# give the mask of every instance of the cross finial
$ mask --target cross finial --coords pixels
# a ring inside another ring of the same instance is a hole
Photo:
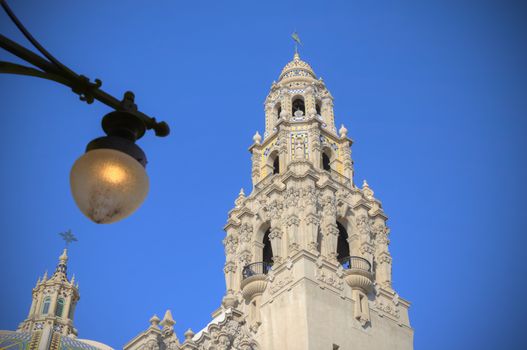
[[[78,241],[77,240],[77,239],[72,232],[71,229],[69,229],[65,232],[60,232],[59,234],[65,242],[65,247],[67,248],[70,243]]]

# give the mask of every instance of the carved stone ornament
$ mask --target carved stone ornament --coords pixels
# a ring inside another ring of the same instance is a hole
[[[298,226],[300,222],[300,221],[297,216],[292,216],[288,218],[286,222],[287,226],[290,227],[294,225],[294,226]]]
[[[324,284],[319,285],[323,288],[325,284],[334,288],[338,290],[343,290],[344,288],[344,283],[341,278],[331,273],[326,273],[322,271],[316,273],[316,279]]]
[[[221,324],[211,324],[200,338],[195,342],[198,350],[258,350],[259,346],[253,338],[251,332],[244,320],[236,319],[229,313]]]
[[[235,254],[237,247],[238,239],[233,235],[228,235],[223,241],[223,243],[225,247],[225,251],[227,255],[231,254]]]
[[[252,226],[246,223],[245,223],[240,227],[239,232],[239,236],[241,241],[247,243],[248,243],[251,241],[253,230]]]
[[[298,205],[300,198],[300,190],[292,188],[289,189],[288,188],[284,194],[284,199],[286,208],[294,208],[298,207]]]
[[[277,238],[281,238],[282,236],[282,232],[279,228],[275,227],[270,230],[269,239],[273,240],[273,239]]]
[[[391,304],[382,300],[377,300],[374,305],[375,305],[375,308],[383,312],[384,313],[389,315],[397,319],[400,318],[399,310],[397,306],[392,302]],[[382,312],[381,315],[382,317]]]
[[[275,281],[271,284],[270,288],[270,290],[271,296],[275,294],[293,281],[293,277],[292,274],[288,274],[279,279],[275,279]]]
[[[369,235],[370,233],[370,221],[367,215],[361,215],[357,217],[356,221],[356,225],[359,232],[364,235]]]

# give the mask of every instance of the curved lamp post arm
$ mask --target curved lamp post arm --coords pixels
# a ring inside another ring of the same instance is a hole
[[[0,0],[0,3],[2,7],[17,27],[28,40],[44,57],[41,56],[19,44],[0,34],[0,47],[32,65],[36,68],[21,65],[9,62],[0,61],[0,73],[5,73],[21,75],[32,76],[57,82],[71,88],[73,92],[79,95],[81,100],[89,104],[96,100],[101,102],[118,111],[122,111],[134,116],[142,122],[146,129],[153,129],[156,135],[161,137],[169,135],[170,129],[166,122],[158,122],[153,118],[139,111],[134,101],[134,94],[128,90],[121,101],[101,89],[102,81],[97,79],[93,82],[85,76],[77,74],[59,61],[40,45],[37,41],[22,24],[8,6],[6,0]]]

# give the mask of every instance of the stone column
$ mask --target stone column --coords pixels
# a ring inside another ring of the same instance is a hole
[[[350,185],[353,186],[353,175],[354,177],[353,168],[353,162],[351,156],[351,146],[350,142],[346,140],[342,143],[341,143],[339,148],[342,155],[343,171],[343,175],[347,177],[350,181]]]
[[[319,249],[318,244],[318,233],[320,221],[318,217],[314,214],[310,214],[305,218],[306,230],[306,248],[313,253],[318,254]]]
[[[262,156],[261,151],[258,147],[254,147],[252,150],[252,174],[251,172],[253,186],[258,183],[261,177],[261,158]]]
[[[280,228],[276,227],[272,227],[270,231],[269,238],[270,240],[273,253],[273,262],[277,264],[281,263],[282,259],[282,232]]]
[[[73,298],[73,294],[70,289],[69,295],[65,298],[65,302],[63,310],[61,317],[62,319],[67,320],[68,318],[69,313],[71,305],[71,299]]]
[[[287,166],[289,162],[288,155],[288,148],[289,141],[287,135],[288,134],[285,130],[281,130],[278,136],[277,144],[276,147],[278,148],[279,160],[280,173],[284,173],[286,170]]]
[[[382,252],[376,259],[377,267],[375,277],[377,283],[384,288],[388,289],[392,288],[391,278],[392,262],[392,258],[388,252]]]
[[[35,315],[39,315],[41,313],[42,305],[42,301],[43,297],[42,293],[39,293],[37,296],[36,307],[34,313]]]
[[[33,315],[35,314],[35,310],[37,306],[38,300],[36,296],[35,298],[34,294],[32,297],[32,301],[28,317],[29,318]]]
[[[324,249],[324,255],[333,261],[336,261],[337,253],[337,247],[338,237],[339,231],[337,226],[335,223],[331,223],[323,227],[322,231],[324,243],[323,245]]]
[[[312,86],[308,86],[305,88],[305,92],[303,96],[304,98],[304,102],[305,106],[306,116],[310,118],[316,116],[316,110],[315,101],[314,90]]]
[[[272,104],[268,103],[265,106],[265,129],[268,134],[271,134],[275,123],[273,116],[273,108]]]
[[[296,253],[300,249],[299,238],[298,228],[299,228],[300,221],[296,215],[292,215],[287,219],[286,223],[288,235],[288,255],[292,255]]]
[[[50,315],[54,316],[59,292],[59,288],[57,287],[56,287],[51,298],[50,307],[48,313],[48,315]]]
[[[318,123],[311,127],[309,134],[310,139],[309,141],[311,146],[310,159],[312,163],[316,169],[321,169],[321,158],[322,148],[320,138],[320,131]]]
[[[349,235],[347,240],[349,244],[350,251],[350,255],[353,256],[359,256],[360,254],[360,244],[359,235],[355,233]]]
[[[331,98],[329,97],[325,97],[322,101],[322,105],[321,112],[323,119],[323,121],[327,124],[327,128],[331,130],[335,131],[334,119],[333,108],[333,102]]]
[[[286,89],[282,89],[281,92],[281,99],[280,99],[282,111],[283,112],[285,111],[282,118],[289,120],[291,118],[292,114],[292,106],[291,95],[290,95],[288,90]]]
[[[229,261],[225,263],[224,269],[225,277],[227,293],[228,294],[232,293],[235,289],[236,287],[235,279],[236,281],[236,273],[237,267],[235,262],[233,261]]]

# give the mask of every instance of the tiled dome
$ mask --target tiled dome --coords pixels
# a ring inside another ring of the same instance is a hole
[[[295,53],[293,60],[288,63],[283,69],[280,75],[279,80],[297,77],[310,77],[316,80],[316,76],[310,65],[306,62],[300,59],[299,53]]]

